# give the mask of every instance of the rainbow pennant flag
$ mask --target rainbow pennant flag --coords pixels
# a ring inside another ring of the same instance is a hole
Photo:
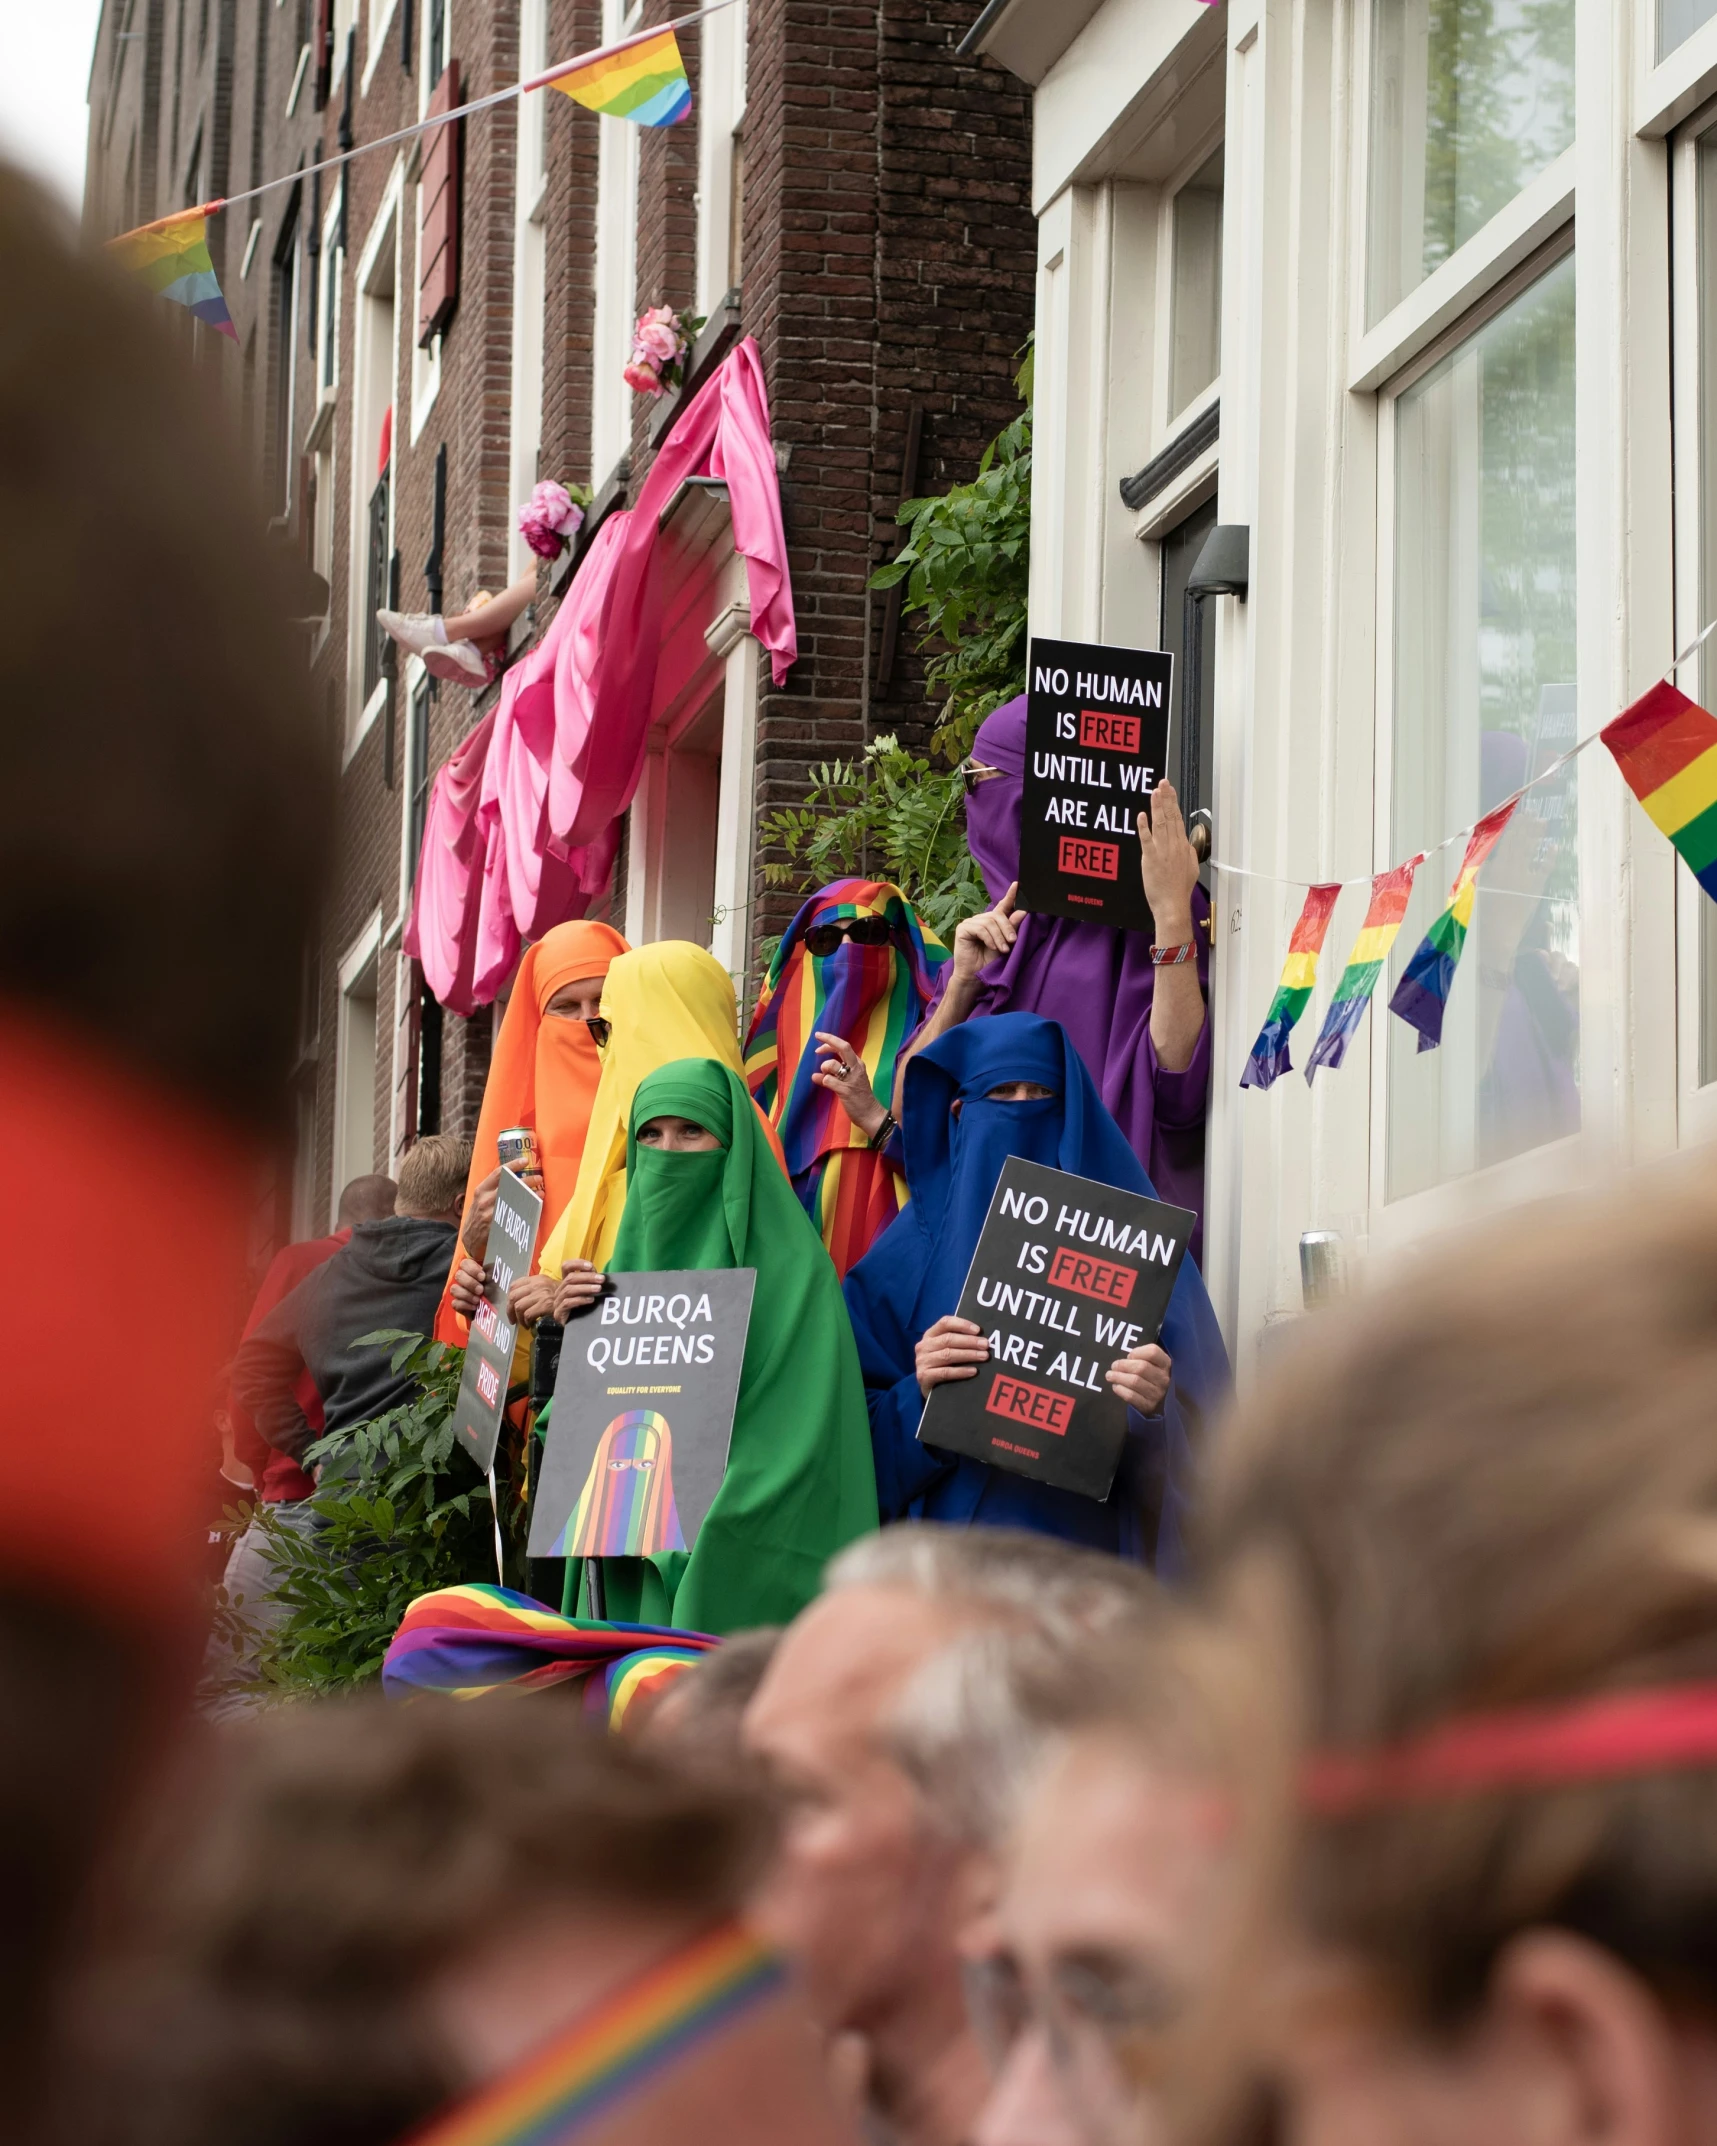
[[[692,109],[692,95],[675,33],[670,27],[594,58],[545,85],[561,91],[588,109],[648,126],[670,125],[685,119]]]
[[[1325,1017],[1305,1072],[1309,1084],[1319,1066],[1339,1067],[1369,1004],[1378,977],[1403,920],[1417,867],[1423,860],[1422,854],[1373,878],[1367,912]]]
[[[207,216],[222,204],[209,202],[124,234],[108,242],[108,249],[120,264],[143,280],[154,293],[191,311],[200,321],[237,342],[236,331],[214,270],[207,242]]]
[[[417,2134],[411,2146],[555,2146],[580,2134],[586,2124],[653,2080],[701,2043],[779,1992],[786,1982],[782,1964],[741,1927],[729,1924],[695,1941],[592,2008],[520,2066]]]
[[[1706,893],[1717,900],[1717,719],[1665,680],[1654,686],[1599,733],[1625,779],[1651,819],[1670,840]]]
[[[1339,882],[1311,886],[1291,936],[1288,955],[1263,1025],[1242,1073],[1240,1086],[1266,1089],[1291,1067],[1288,1046],[1290,1036],[1312,995],[1318,960],[1341,887]]]
[[[1412,955],[1389,1003],[1390,1010],[1419,1032],[1419,1051],[1438,1048],[1449,991],[1471,926],[1479,870],[1510,822],[1521,799],[1513,798],[1479,821],[1472,833],[1448,902]]]

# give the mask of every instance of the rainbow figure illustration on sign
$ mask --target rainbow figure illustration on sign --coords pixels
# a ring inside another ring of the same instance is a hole
[[[600,1556],[646,1556],[687,1549],[677,1510],[672,1479],[672,1433],[666,1418],[653,1409],[632,1409],[613,1419],[602,1432],[579,1500],[548,1554],[571,1557]]]

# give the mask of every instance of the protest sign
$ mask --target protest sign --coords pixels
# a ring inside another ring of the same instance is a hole
[[[485,1473],[493,1466],[508,1391],[518,1328],[508,1315],[507,1301],[514,1280],[529,1272],[544,1202],[513,1171],[501,1170],[495,1208],[486,1247],[484,1299],[472,1320],[454,1416],[454,1433]]]
[[[1156,1340],[1196,1217],[1193,1212],[1011,1156],[1001,1172],[957,1306],[957,1314],[984,1327],[992,1355],[973,1377],[932,1388],[918,1429],[920,1442],[1100,1500],[1111,1490],[1125,1438],[1126,1405],[1105,1382],[1108,1366],[1133,1348]]]
[[[1166,769],[1173,662],[1171,653],[1036,639],[1030,644],[1018,906],[1028,912],[1066,916],[1149,934],[1154,929],[1140,881],[1137,816]]]
[[[756,1276],[752,1268],[624,1274],[612,1277],[613,1292],[567,1325],[532,1517],[529,1552],[532,1557],[647,1555],[691,1548],[725,1474]]]

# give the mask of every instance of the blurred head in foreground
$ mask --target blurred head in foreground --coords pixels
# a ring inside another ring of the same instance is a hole
[[[1172,2135],[1156,2076],[1194,2018],[1235,1893],[1230,1755],[1240,1743],[1236,1701],[1244,1692],[1214,1634],[1164,1595],[1135,1612],[1096,1643],[1063,1658],[1016,1661],[984,1705],[990,1716],[1012,1718],[1014,1741],[1036,1752],[1010,1833],[992,1943],[969,1967],[968,1994],[995,2083],[972,2137],[976,2146],[1143,2146]],[[1230,2104],[1215,2135],[1227,2143],[1258,2136],[1246,2102],[1238,2122]]]
[[[209,1435],[201,1407],[216,1372],[263,1144],[282,1126],[297,984],[326,851],[327,801],[320,742],[257,504],[243,493],[217,395],[192,366],[183,317],[81,252],[61,213],[28,181],[0,167],[0,283],[23,298],[0,312],[0,585],[27,626],[7,644],[5,838],[0,843],[0,1157],[13,1216],[0,1266],[6,1301],[29,1312],[29,1343],[13,1350],[0,1418],[0,1944],[0,2055],[14,2127],[23,2128],[52,2043],[47,2027],[71,1932],[85,1925],[93,1860],[113,1837],[184,1672],[192,1666]],[[116,1225],[170,1254],[170,1289],[137,1295],[110,1325],[111,1363],[90,1364],[87,1302],[58,1285]]]
[[[987,2088],[983,2058],[968,2024],[962,1981],[962,1939],[992,1911],[998,1874],[994,1845],[1010,1811],[1018,1745],[1005,1719],[961,1710],[959,1686],[968,1671],[952,1658],[991,1639],[1029,1649],[1077,1646],[1118,1619],[1153,1588],[1147,1576],[1097,1553],[1009,1530],[899,1526],[861,1541],[832,1562],[825,1593],[788,1628],[744,1720],[745,1740],[786,1804],[782,1852],[760,1898],[759,1918],[800,1967],[814,2010],[828,2034],[850,2038],[873,2113],[906,2146],[937,2146],[964,2138]]]
[[[133,1954],[89,1991],[93,2105],[74,2106],[69,2131],[90,2146],[388,2146],[441,2112],[530,2072],[574,2096],[590,2082],[582,2053],[596,2044],[633,2082],[583,2137],[670,2141],[688,2133],[714,2141],[844,2141],[826,2099],[819,2048],[780,1971],[735,1920],[769,1847],[761,1805],[537,1701],[400,1704],[368,1699],[289,1708],[233,1731],[192,1796],[175,1797],[169,1839],[146,1858]],[[462,2108],[460,2137],[493,2135]]]
[[[1717,2135],[1717,1365],[1717,1188],[1704,1176],[1687,1191],[1641,1184],[1626,1199],[1511,1220],[1335,1318],[1242,1411],[1219,1451],[1204,1562],[1234,1627],[1285,1665],[1279,1685],[1299,1751],[1283,1803],[1271,1998],[1249,2021],[1284,2094],[1293,2137],[1312,2146],[1658,2146]]]

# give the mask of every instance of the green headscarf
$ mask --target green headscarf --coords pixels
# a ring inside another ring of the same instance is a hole
[[[867,1409],[854,1339],[833,1263],[770,1147],[741,1076],[715,1059],[682,1059],[649,1074],[636,1091],[628,1129],[626,1203],[610,1267],[617,1273],[700,1268],[753,1268],[756,1282],[726,1474],[690,1552],[602,1560],[607,1618],[717,1632],[788,1621],[816,1595],[827,1559],[843,1545],[878,1525]],[[717,1152],[671,1151],[637,1145],[637,1127],[660,1115],[682,1117],[703,1126],[724,1144]]]

